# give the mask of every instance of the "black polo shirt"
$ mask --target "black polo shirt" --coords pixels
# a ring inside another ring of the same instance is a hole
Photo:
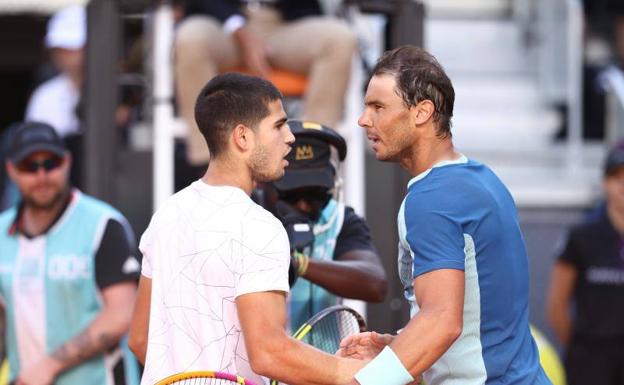
[[[563,253],[559,256],[559,260],[570,264],[576,268],[578,273],[573,296],[576,307],[573,329],[573,338],[583,340],[601,340],[617,337],[624,337],[624,238],[614,228],[604,211],[603,214],[592,220],[575,227],[571,230]]]

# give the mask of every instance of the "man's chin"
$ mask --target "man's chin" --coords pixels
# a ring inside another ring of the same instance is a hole
[[[42,210],[46,210],[52,208],[64,199],[64,193],[60,192],[52,195],[38,195],[24,196],[23,200],[25,204],[35,209]]]
[[[262,183],[266,183],[273,182],[279,180],[283,178],[285,174],[285,170],[280,170],[280,171],[270,175],[269,174],[261,175],[260,175],[253,179],[257,182]]]
[[[30,199],[26,200],[25,198],[25,204],[35,209],[40,210],[48,210],[55,206],[56,200],[52,199]]]
[[[386,162],[390,162],[393,161],[392,157],[391,157],[386,154],[377,152],[376,151],[375,156],[378,161]]]

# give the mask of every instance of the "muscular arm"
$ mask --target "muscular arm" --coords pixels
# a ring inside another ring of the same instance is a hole
[[[575,267],[568,263],[559,261],[554,266],[551,276],[550,286],[548,294],[546,311],[549,322],[561,344],[565,346],[569,341],[571,329],[570,303],[572,295],[577,278],[577,271]]]
[[[258,292],[239,296],[236,300],[237,309],[246,344],[251,366],[255,373],[293,385],[303,384],[316,385],[338,385],[347,383],[359,368],[364,365],[362,361],[332,356],[295,340],[287,335],[285,330],[286,318],[286,300],[284,292]]]
[[[362,300],[370,302],[380,302],[384,300],[387,292],[387,284],[385,272],[377,254],[370,250],[352,250],[343,254],[335,261],[310,260],[307,272],[303,277],[337,295],[342,297]]]
[[[145,364],[149,326],[149,322],[151,298],[151,279],[142,275],[139,282],[138,292],[129,332],[129,347],[141,364]]]
[[[413,283],[414,290],[420,310],[408,323],[398,336],[389,345],[413,377],[418,377],[424,371],[430,367],[446,352],[461,333],[463,325],[464,283],[464,274],[463,270],[447,269],[440,269],[418,276]]]
[[[387,292],[387,282],[385,272],[371,239],[370,231],[366,222],[354,212],[352,208],[346,206],[343,225],[337,238],[333,261],[311,260],[306,273],[304,277],[314,283],[341,297],[363,300],[369,302],[380,302],[384,300]]]

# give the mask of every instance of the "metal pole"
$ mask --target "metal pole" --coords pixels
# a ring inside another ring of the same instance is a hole
[[[86,86],[84,92],[85,102],[85,117],[86,129],[84,137],[84,154],[82,176],[85,191],[90,194],[108,202],[114,202],[115,196],[114,181],[115,163],[117,148],[117,134],[115,118],[115,110],[118,102],[117,77],[117,69],[119,54],[119,43],[121,26],[117,2],[109,0],[91,0],[87,7],[87,29],[88,33],[87,50]]]
[[[364,80],[364,73],[361,62],[361,60],[358,56],[353,59],[351,77],[346,97],[345,110],[345,118],[339,131],[344,134],[348,144],[348,148],[347,157],[343,165],[345,178],[344,190],[346,203],[352,207],[359,215],[365,216],[365,161],[366,147],[364,130],[357,125],[357,120],[362,110],[363,103],[362,102],[363,97],[361,87]],[[342,302],[359,312],[365,319],[367,315],[367,307],[365,301],[346,299]]]
[[[567,103],[568,107],[567,111],[568,123],[567,148],[567,165],[569,173],[573,173],[582,165],[583,155],[583,126],[582,103],[582,91],[583,81],[582,77],[583,55],[582,51],[583,37],[583,10],[580,1],[576,0],[568,0],[568,40],[567,44],[568,48],[568,72]]]
[[[154,85],[153,89],[154,103],[154,149],[153,154],[154,158],[153,165],[153,207],[155,211],[173,192],[174,184],[174,141],[172,129],[173,115],[172,97],[173,93],[172,64],[172,49],[174,24],[172,7],[166,1],[158,6],[155,13],[154,24],[154,38],[153,45],[154,49],[153,62]]]

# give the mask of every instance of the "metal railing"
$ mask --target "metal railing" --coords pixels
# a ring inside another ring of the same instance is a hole
[[[172,8],[168,2],[163,2],[156,9],[154,18],[153,53],[153,66],[154,82],[153,86],[154,108],[154,124],[153,176],[153,206],[154,212],[173,193],[174,179],[174,137],[172,129],[174,117],[172,99],[173,91],[172,50],[174,25]]]
[[[606,126],[605,135],[605,139],[608,145],[613,145],[624,137],[624,73],[620,70],[614,67],[610,67],[601,74],[600,79],[602,85],[606,92],[606,115],[605,120]]]
[[[535,43],[534,59],[536,75],[540,91],[545,102],[554,105],[566,105],[567,135],[566,139],[567,153],[566,165],[573,171],[583,160],[583,117],[582,113],[583,65],[583,26],[584,20],[582,4],[580,0],[523,0],[515,3],[514,12],[529,43]]]

